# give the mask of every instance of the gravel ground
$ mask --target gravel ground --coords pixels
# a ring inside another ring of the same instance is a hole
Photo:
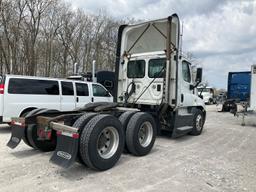
[[[136,157],[129,155],[123,155],[115,167],[105,172],[99,172],[93,171],[77,163],[70,168],[66,170],[50,163],[49,161],[51,153],[42,153],[34,150],[22,143],[16,149],[12,150],[5,146],[10,136],[10,129],[2,126],[0,130],[0,191],[75,191],[112,191],[120,192],[125,191],[163,191],[182,192],[187,191],[191,192],[206,191],[228,191],[232,192],[251,191],[256,191],[256,128],[254,125],[253,118],[247,118],[247,126],[243,127],[240,124],[242,119],[238,119],[227,113],[218,113],[216,106],[207,106],[207,119],[202,136],[185,136],[177,139],[173,139],[166,137],[158,137],[151,153],[144,157]]]

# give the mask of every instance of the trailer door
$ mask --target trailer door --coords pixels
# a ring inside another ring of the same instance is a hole
[[[76,107],[75,104],[74,87],[73,82],[71,82],[61,81],[61,111],[67,111],[72,110]]]

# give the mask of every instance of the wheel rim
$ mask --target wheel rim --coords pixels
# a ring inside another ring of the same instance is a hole
[[[196,118],[196,128],[199,132],[202,128],[203,122],[202,116],[199,114]]]
[[[97,144],[97,148],[99,156],[105,159],[107,159],[113,156],[116,152],[119,145],[119,135],[117,130],[113,127],[105,127],[101,132],[98,137]]]
[[[153,128],[151,123],[149,122],[144,122],[140,127],[138,134],[139,141],[141,146],[146,147],[151,143],[153,136]]]

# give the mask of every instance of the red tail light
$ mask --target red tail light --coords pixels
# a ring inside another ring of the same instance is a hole
[[[4,84],[0,84],[0,94],[4,94]]]

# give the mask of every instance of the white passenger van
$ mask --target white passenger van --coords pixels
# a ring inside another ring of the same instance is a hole
[[[61,111],[69,111],[79,107],[83,107],[87,103],[100,101],[105,102],[113,102],[113,97],[101,84],[89,82],[77,81],[64,79],[48,78],[40,77],[24,76],[10,75],[6,75],[0,78],[0,122],[10,122],[12,117],[19,117],[23,116],[30,111],[37,108],[44,108],[55,109]]]

